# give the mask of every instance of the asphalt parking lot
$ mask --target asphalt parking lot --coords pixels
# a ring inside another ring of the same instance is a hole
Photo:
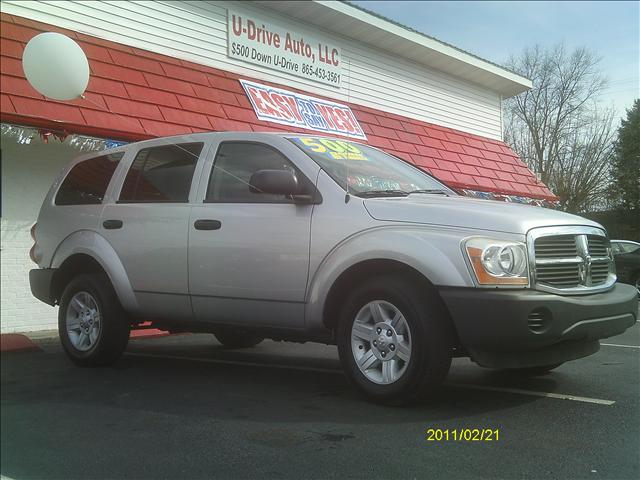
[[[407,408],[393,408],[367,404],[355,394],[340,371],[336,348],[322,345],[266,342],[253,349],[240,351],[226,350],[210,335],[186,335],[131,341],[124,357],[113,368],[77,369],[66,359],[57,341],[42,341],[43,352],[3,354],[1,365],[1,474],[12,479],[51,478],[261,478],[539,478],[640,479],[640,328],[638,324],[621,336],[607,339],[597,355],[563,365],[549,375],[528,380],[483,369],[465,360],[455,360],[447,383],[436,397],[423,404]],[[450,429],[472,428],[500,430],[497,442],[428,441],[425,434],[428,428]]]

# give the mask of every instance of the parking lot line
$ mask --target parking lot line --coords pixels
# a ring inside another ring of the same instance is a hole
[[[307,367],[295,365],[269,364],[253,362],[203,358],[196,357],[169,355],[160,355],[126,352],[126,356],[192,361],[219,364],[224,364],[265,368],[270,368],[316,372],[338,374],[343,374],[342,370],[338,369],[334,369],[313,367]],[[613,405],[616,401],[547,392],[533,391],[529,390],[498,387],[469,384],[445,382],[445,386],[470,389],[501,392],[574,401],[604,405],[608,406]]]
[[[451,383],[446,382],[445,385],[459,388],[494,391],[526,395],[559,399],[604,405],[608,406],[613,405],[616,401],[585,397],[572,395],[543,392],[520,389],[497,387],[490,386],[469,384]]]
[[[615,344],[601,343],[600,345],[604,346],[619,347],[625,348],[640,349],[640,346],[630,345]]]

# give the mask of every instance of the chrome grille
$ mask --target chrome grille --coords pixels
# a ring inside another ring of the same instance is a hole
[[[577,256],[577,249],[575,239],[575,237],[571,235],[556,235],[552,236],[538,238],[535,245],[536,249],[536,258],[553,258],[572,257]]]
[[[616,278],[612,266],[613,261],[609,241],[604,232],[596,228],[582,227],[559,227],[553,228],[534,229],[528,236],[531,268],[534,273],[534,284],[536,288],[560,293],[591,293],[609,288],[614,283]]]
[[[593,257],[608,257],[608,248],[610,248],[609,241],[604,237],[600,237],[592,235],[588,235],[587,238],[589,254]]]
[[[592,265],[591,275],[592,273],[592,285],[600,285],[606,282],[607,278],[609,274],[609,267],[608,263],[596,263]]]
[[[548,264],[546,265],[537,265],[536,269],[538,282],[561,288],[574,287],[580,285],[580,274],[578,264]]]

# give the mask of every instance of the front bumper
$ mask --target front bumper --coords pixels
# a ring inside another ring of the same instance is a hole
[[[53,295],[52,284],[53,277],[57,269],[33,269],[29,271],[29,278],[32,295],[43,302],[54,306],[56,300]]]
[[[518,368],[541,365],[548,365],[586,356],[596,352],[599,347],[598,340],[622,333],[637,321],[638,309],[638,298],[636,289],[630,285],[616,284],[610,291],[592,295],[564,296],[529,290],[494,290],[463,288],[441,288],[440,292],[456,327],[461,344],[470,354],[473,360],[484,366],[500,368]]]

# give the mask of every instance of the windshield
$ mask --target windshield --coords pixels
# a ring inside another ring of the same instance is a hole
[[[287,138],[300,148],[325,170],[343,189],[347,190],[347,181],[349,193],[363,197],[386,196],[404,196],[414,193],[426,193],[454,195],[453,191],[421,170],[402,160],[371,147],[361,144],[348,141],[328,138],[297,136]]]

